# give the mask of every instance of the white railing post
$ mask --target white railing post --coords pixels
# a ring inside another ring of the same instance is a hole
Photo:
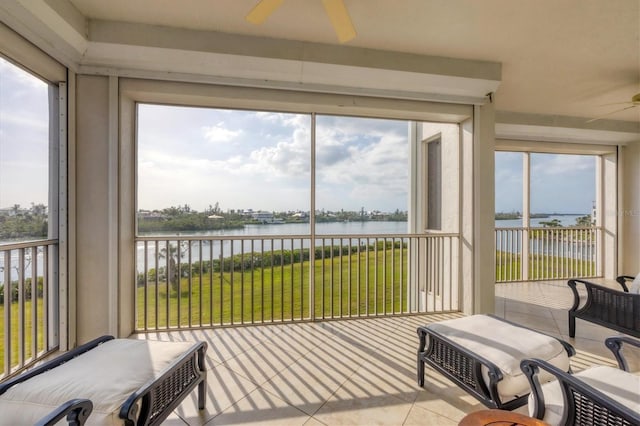
[[[526,282],[529,278],[529,247],[530,225],[530,153],[523,153],[523,211],[522,213],[523,229],[519,239],[521,246],[521,279]]]

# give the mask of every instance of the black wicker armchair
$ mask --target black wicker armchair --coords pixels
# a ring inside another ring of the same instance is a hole
[[[621,289],[616,289],[579,279],[568,280],[568,284],[574,295],[574,304],[568,311],[569,331],[570,337],[575,337],[576,318],[591,322],[626,334],[640,338],[640,294],[629,293],[625,281],[634,278],[627,276],[620,276],[616,279],[621,286]],[[577,287],[582,285],[586,290],[586,298],[583,303]]]
[[[543,357],[554,364],[569,369],[569,358],[575,354],[574,348],[568,343],[561,340],[491,315],[474,315],[472,316],[449,320],[418,327],[419,346],[417,356],[417,371],[418,385],[423,388],[425,381],[425,364],[430,366],[488,407],[506,410],[512,410],[526,404],[529,391],[528,383],[520,368],[520,360],[530,357]]]
[[[527,359],[522,361],[521,368],[529,380],[532,391],[529,400],[529,414],[548,423],[555,425],[631,426],[640,424],[640,376],[628,372],[628,366],[621,350],[624,344],[640,347],[640,341],[626,336],[617,336],[606,339],[605,344],[613,353],[618,362],[619,369],[606,366],[592,367],[573,375],[565,372],[540,359]],[[538,377],[541,370],[553,374],[557,380],[541,386]]]

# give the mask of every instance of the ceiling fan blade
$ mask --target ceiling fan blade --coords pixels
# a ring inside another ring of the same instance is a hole
[[[633,105],[617,110],[613,111],[608,113],[586,121],[586,123],[589,123],[617,113],[636,107],[638,105]]]
[[[281,6],[284,0],[260,0],[246,16],[245,19],[249,22],[257,25],[263,23],[277,8]]]
[[[348,12],[344,4],[343,0],[322,0],[327,14],[334,28],[340,42],[340,43],[344,43],[352,39],[357,35]]]

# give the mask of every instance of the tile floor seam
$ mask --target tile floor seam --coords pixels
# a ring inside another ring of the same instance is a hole
[[[349,379],[349,377],[345,377],[345,378],[327,398],[319,406],[312,414],[308,414],[312,417],[333,397],[338,390],[342,388],[342,387]],[[264,391],[269,393],[279,398],[279,399],[283,399],[277,395],[273,394],[269,389],[263,388],[260,386]],[[288,401],[284,400],[286,403],[293,406],[293,404],[290,404]]]
[[[354,369],[349,376],[345,376],[345,378],[340,384],[325,400],[314,412],[311,416],[316,420],[320,421],[321,423],[325,424],[327,424],[314,417],[331,399],[350,379],[355,373],[358,369]],[[358,368],[362,367],[360,365]]]
[[[279,370],[276,370],[272,376],[266,377],[266,380],[262,383],[256,382],[250,377],[246,376],[243,372],[239,372],[226,364],[227,362],[222,363],[227,369],[236,374],[237,374],[253,383],[256,386],[260,387],[271,380],[283,371],[291,366],[307,355],[312,350],[308,350],[305,354],[300,356],[288,365]],[[228,360],[231,361],[237,357],[233,357],[235,358]]]
[[[438,416],[450,420],[455,423],[459,423],[459,420],[456,420],[451,418],[447,416],[429,409],[424,407],[419,406],[414,403],[403,421],[402,426],[405,426],[407,421],[408,420],[411,413],[414,408],[421,410],[427,411],[431,413],[433,413]]]
[[[308,417],[305,423],[311,418],[308,414],[291,404],[279,397],[273,394],[267,390],[261,388],[263,387],[259,386],[258,387],[245,395],[226,408],[222,411],[217,414],[202,425],[204,426],[212,422],[218,417],[223,414],[228,410],[233,407],[237,405],[244,400],[250,397],[254,393],[261,391],[266,392],[284,403],[290,407],[293,408],[303,414],[303,415]]]

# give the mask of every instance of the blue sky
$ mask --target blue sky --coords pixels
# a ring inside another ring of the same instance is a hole
[[[140,208],[151,209],[187,204],[199,211],[218,202],[222,209],[285,210],[310,210],[310,139],[311,117],[307,114],[300,114],[180,107],[143,104],[139,106],[138,146],[139,160],[138,200]],[[402,121],[328,116],[317,116],[316,208],[328,210],[377,210],[390,211],[407,209],[408,167],[407,123]]]
[[[143,104],[139,108],[138,167],[139,208],[152,209],[188,204],[194,209],[202,210],[218,202],[222,209],[287,210],[310,210],[310,115],[300,114],[163,106]],[[407,210],[408,170],[407,123],[403,121],[329,116],[317,116],[316,208],[328,210]],[[33,203],[48,203],[48,136],[47,85],[26,72],[0,58],[0,209],[18,204],[27,208]],[[532,212],[588,213],[595,196],[595,159],[591,156],[532,154]],[[496,158],[496,211],[522,211],[522,166],[521,153],[497,153]]]
[[[595,196],[595,173],[596,157],[584,155],[564,155],[532,153],[530,160],[531,184],[531,213],[590,213]],[[496,171],[495,188],[496,212],[503,212],[522,211],[522,181],[522,158],[523,154],[511,152],[498,152],[495,157]]]
[[[12,207],[15,203],[25,207],[30,207],[32,202],[36,204],[48,204],[48,119],[48,85],[0,57],[0,208]]]

